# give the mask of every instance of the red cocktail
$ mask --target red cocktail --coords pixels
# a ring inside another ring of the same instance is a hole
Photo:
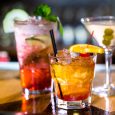
[[[17,52],[18,58],[20,66],[21,83],[25,93],[25,91],[28,91],[30,93],[34,94],[35,93],[40,93],[50,91],[51,81],[51,77],[49,68],[49,64],[48,53],[52,52],[52,47],[49,32],[50,29],[54,29],[54,31],[56,30],[56,26],[54,23],[47,21],[43,19],[39,20],[34,17],[24,21],[20,21],[16,20],[15,23],[15,33]]]

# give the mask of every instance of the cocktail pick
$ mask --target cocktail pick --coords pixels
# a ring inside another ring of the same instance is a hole
[[[88,38],[88,45],[92,39],[96,42],[96,45],[99,46],[98,42],[97,41],[94,37],[93,34],[94,36],[94,31],[92,31],[92,32]]]
[[[57,49],[55,39],[53,30],[50,30],[50,34],[53,48],[54,54],[55,57],[57,53]],[[63,96],[62,92],[61,87],[56,77],[54,76],[58,85],[58,87],[60,92],[60,96],[63,100]],[[56,59],[56,61],[57,61],[57,60]]]
[[[92,31],[92,32],[88,38],[88,45],[93,37],[94,31]]]

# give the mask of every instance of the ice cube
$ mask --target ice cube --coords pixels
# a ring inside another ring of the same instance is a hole
[[[79,54],[80,53],[70,52],[71,58],[77,58],[75,57],[79,56]]]
[[[70,64],[71,62],[71,57],[70,52],[66,49],[59,51],[58,52],[56,56],[57,56],[58,63],[60,63],[64,65],[66,64]]]

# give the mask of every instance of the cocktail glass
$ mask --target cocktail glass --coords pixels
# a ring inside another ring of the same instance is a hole
[[[112,58],[112,53],[115,48],[115,35],[114,37],[115,33],[115,17],[113,16],[99,16],[97,17],[90,17],[82,18],[81,21],[84,25],[94,38],[96,42],[97,42],[99,46],[103,47],[105,51],[105,59],[106,71],[105,82],[103,86],[94,87],[93,90],[94,93],[101,96],[108,96],[115,95],[115,88],[113,84],[112,85],[111,74],[110,76],[111,72]]]
[[[52,29],[53,29],[55,34],[56,34],[56,28],[57,30],[56,24],[51,22],[47,21],[40,17],[36,18],[37,17],[31,17],[27,20],[22,21],[20,20],[16,20],[14,21],[15,31],[16,46],[17,50],[18,59],[20,67],[21,84],[23,89],[24,94],[37,94],[41,93],[48,92],[50,91],[51,81],[50,68],[48,54],[52,52],[51,38],[50,37],[49,30]]]
[[[81,109],[87,107],[89,107],[91,103],[91,97],[92,81],[94,77],[94,70],[95,66],[96,56],[97,55],[93,54],[89,56],[82,56],[78,53],[70,53],[66,50],[60,50],[62,51],[58,51],[58,53],[56,57],[52,55],[50,55],[50,57],[51,73],[54,83],[55,89],[56,101],[57,107],[65,109]]]

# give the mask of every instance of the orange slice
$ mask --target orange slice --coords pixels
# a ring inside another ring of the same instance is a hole
[[[87,44],[77,44],[70,46],[69,50],[73,52],[80,53],[101,53],[99,54],[104,53],[104,49],[98,46]]]

